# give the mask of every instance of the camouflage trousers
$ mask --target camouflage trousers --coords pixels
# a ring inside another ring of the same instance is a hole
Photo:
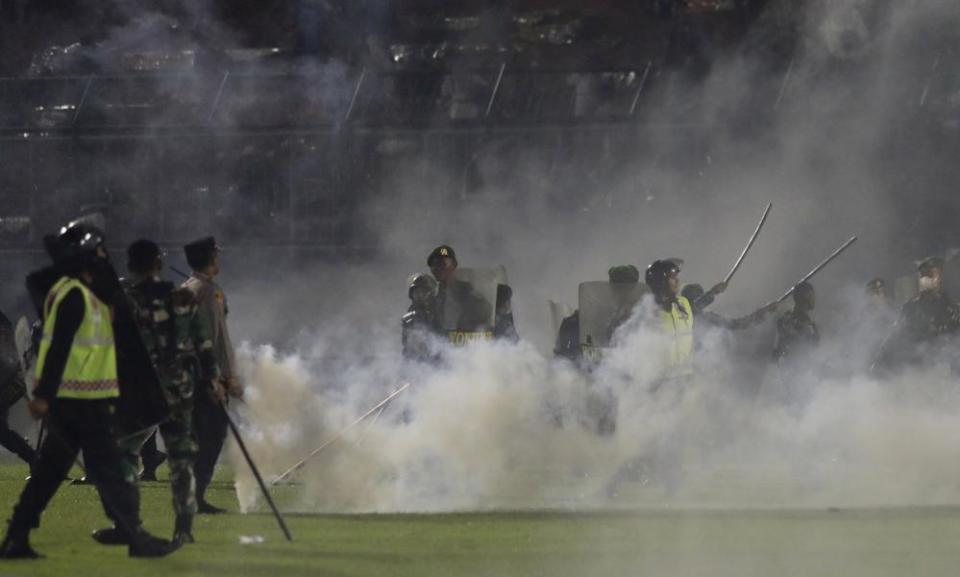
[[[193,411],[192,402],[182,402],[172,408],[170,418],[162,423],[158,427],[168,454],[168,462],[174,512],[178,515],[193,515],[197,512],[196,483],[194,469],[198,448],[193,432]],[[144,444],[157,428],[152,428],[140,433],[121,439],[119,444],[123,457],[125,473],[137,475],[140,467],[140,453]]]

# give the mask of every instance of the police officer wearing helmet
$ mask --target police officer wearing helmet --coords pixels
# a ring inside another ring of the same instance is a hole
[[[130,556],[153,557],[164,556],[176,549],[176,545],[148,534],[139,519],[139,496],[134,475],[126,475],[116,437],[115,403],[120,394],[117,370],[117,359],[110,307],[92,289],[97,277],[111,270],[104,244],[104,235],[94,227],[74,223],[62,229],[59,237],[47,239],[47,247],[61,276],[46,295],[43,319],[43,335],[36,366],[37,383],[29,409],[34,418],[45,418],[49,432],[40,448],[36,466],[15,507],[0,553],[2,558],[35,558],[39,556],[29,544],[28,533],[39,525],[40,517],[75,461],[79,451],[83,452],[88,474],[96,486],[107,514],[125,534]]]
[[[680,286],[679,275],[682,263],[677,259],[654,260],[645,270],[645,281],[653,293],[656,306],[655,325],[664,337],[662,352],[666,379],[687,377],[693,374],[692,357],[694,342],[694,315],[689,301],[679,293]]]

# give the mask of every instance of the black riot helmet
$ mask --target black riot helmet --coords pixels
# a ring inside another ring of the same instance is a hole
[[[412,296],[414,289],[421,289],[430,293],[436,293],[437,289],[437,282],[432,276],[425,274],[414,274],[408,280],[408,292]]]
[[[668,280],[671,274],[679,273],[680,267],[675,260],[657,260],[648,266],[645,272],[645,282],[650,288],[655,295],[662,295],[666,293],[668,288]]]
[[[437,282],[431,275],[425,274],[415,274],[408,279],[408,296],[415,307],[425,307],[436,297],[438,288]]]
[[[74,221],[61,228],[57,236],[48,236],[44,238],[45,247],[55,264],[66,271],[76,271],[95,266],[101,261],[106,261],[105,242],[105,236],[101,230],[91,225],[78,221]]]

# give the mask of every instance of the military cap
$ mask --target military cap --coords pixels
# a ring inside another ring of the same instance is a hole
[[[201,269],[207,266],[210,262],[214,253],[220,249],[213,236],[209,236],[192,242],[184,246],[184,252],[189,265],[195,270]]]
[[[158,245],[154,242],[147,239],[140,239],[130,244],[127,250],[128,267],[135,272],[142,272],[151,268],[157,259],[161,257],[163,253]]]
[[[453,248],[447,245],[441,245],[434,249],[430,254],[427,261],[427,266],[433,266],[434,262],[443,257],[447,257],[452,258],[456,263],[456,256]]]
[[[611,267],[608,271],[608,276],[610,284],[634,284],[639,282],[640,274],[638,268],[632,265],[617,265]]]
[[[942,270],[944,265],[944,261],[943,257],[932,255],[934,256],[929,256],[921,260],[917,261],[917,269],[920,271],[936,268]]]

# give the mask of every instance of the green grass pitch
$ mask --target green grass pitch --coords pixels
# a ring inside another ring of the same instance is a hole
[[[288,523],[296,541],[287,543],[269,514],[236,514],[236,501],[227,473],[221,472],[209,500],[232,507],[233,514],[198,517],[194,532],[198,542],[160,560],[128,559],[125,548],[98,546],[89,536],[90,531],[107,524],[92,486],[62,486],[31,541],[46,558],[38,561],[0,561],[0,576],[134,577],[192,575],[292,577],[301,576],[588,576],[824,576],[855,576],[960,575],[960,511],[952,508],[857,511],[760,512],[503,513],[465,513],[438,515],[288,515]],[[142,513],[149,530],[167,537],[173,526],[168,485],[162,482],[142,484]],[[6,518],[23,485],[24,466],[0,466],[0,505]],[[263,543],[241,544],[240,536],[263,536]]]

